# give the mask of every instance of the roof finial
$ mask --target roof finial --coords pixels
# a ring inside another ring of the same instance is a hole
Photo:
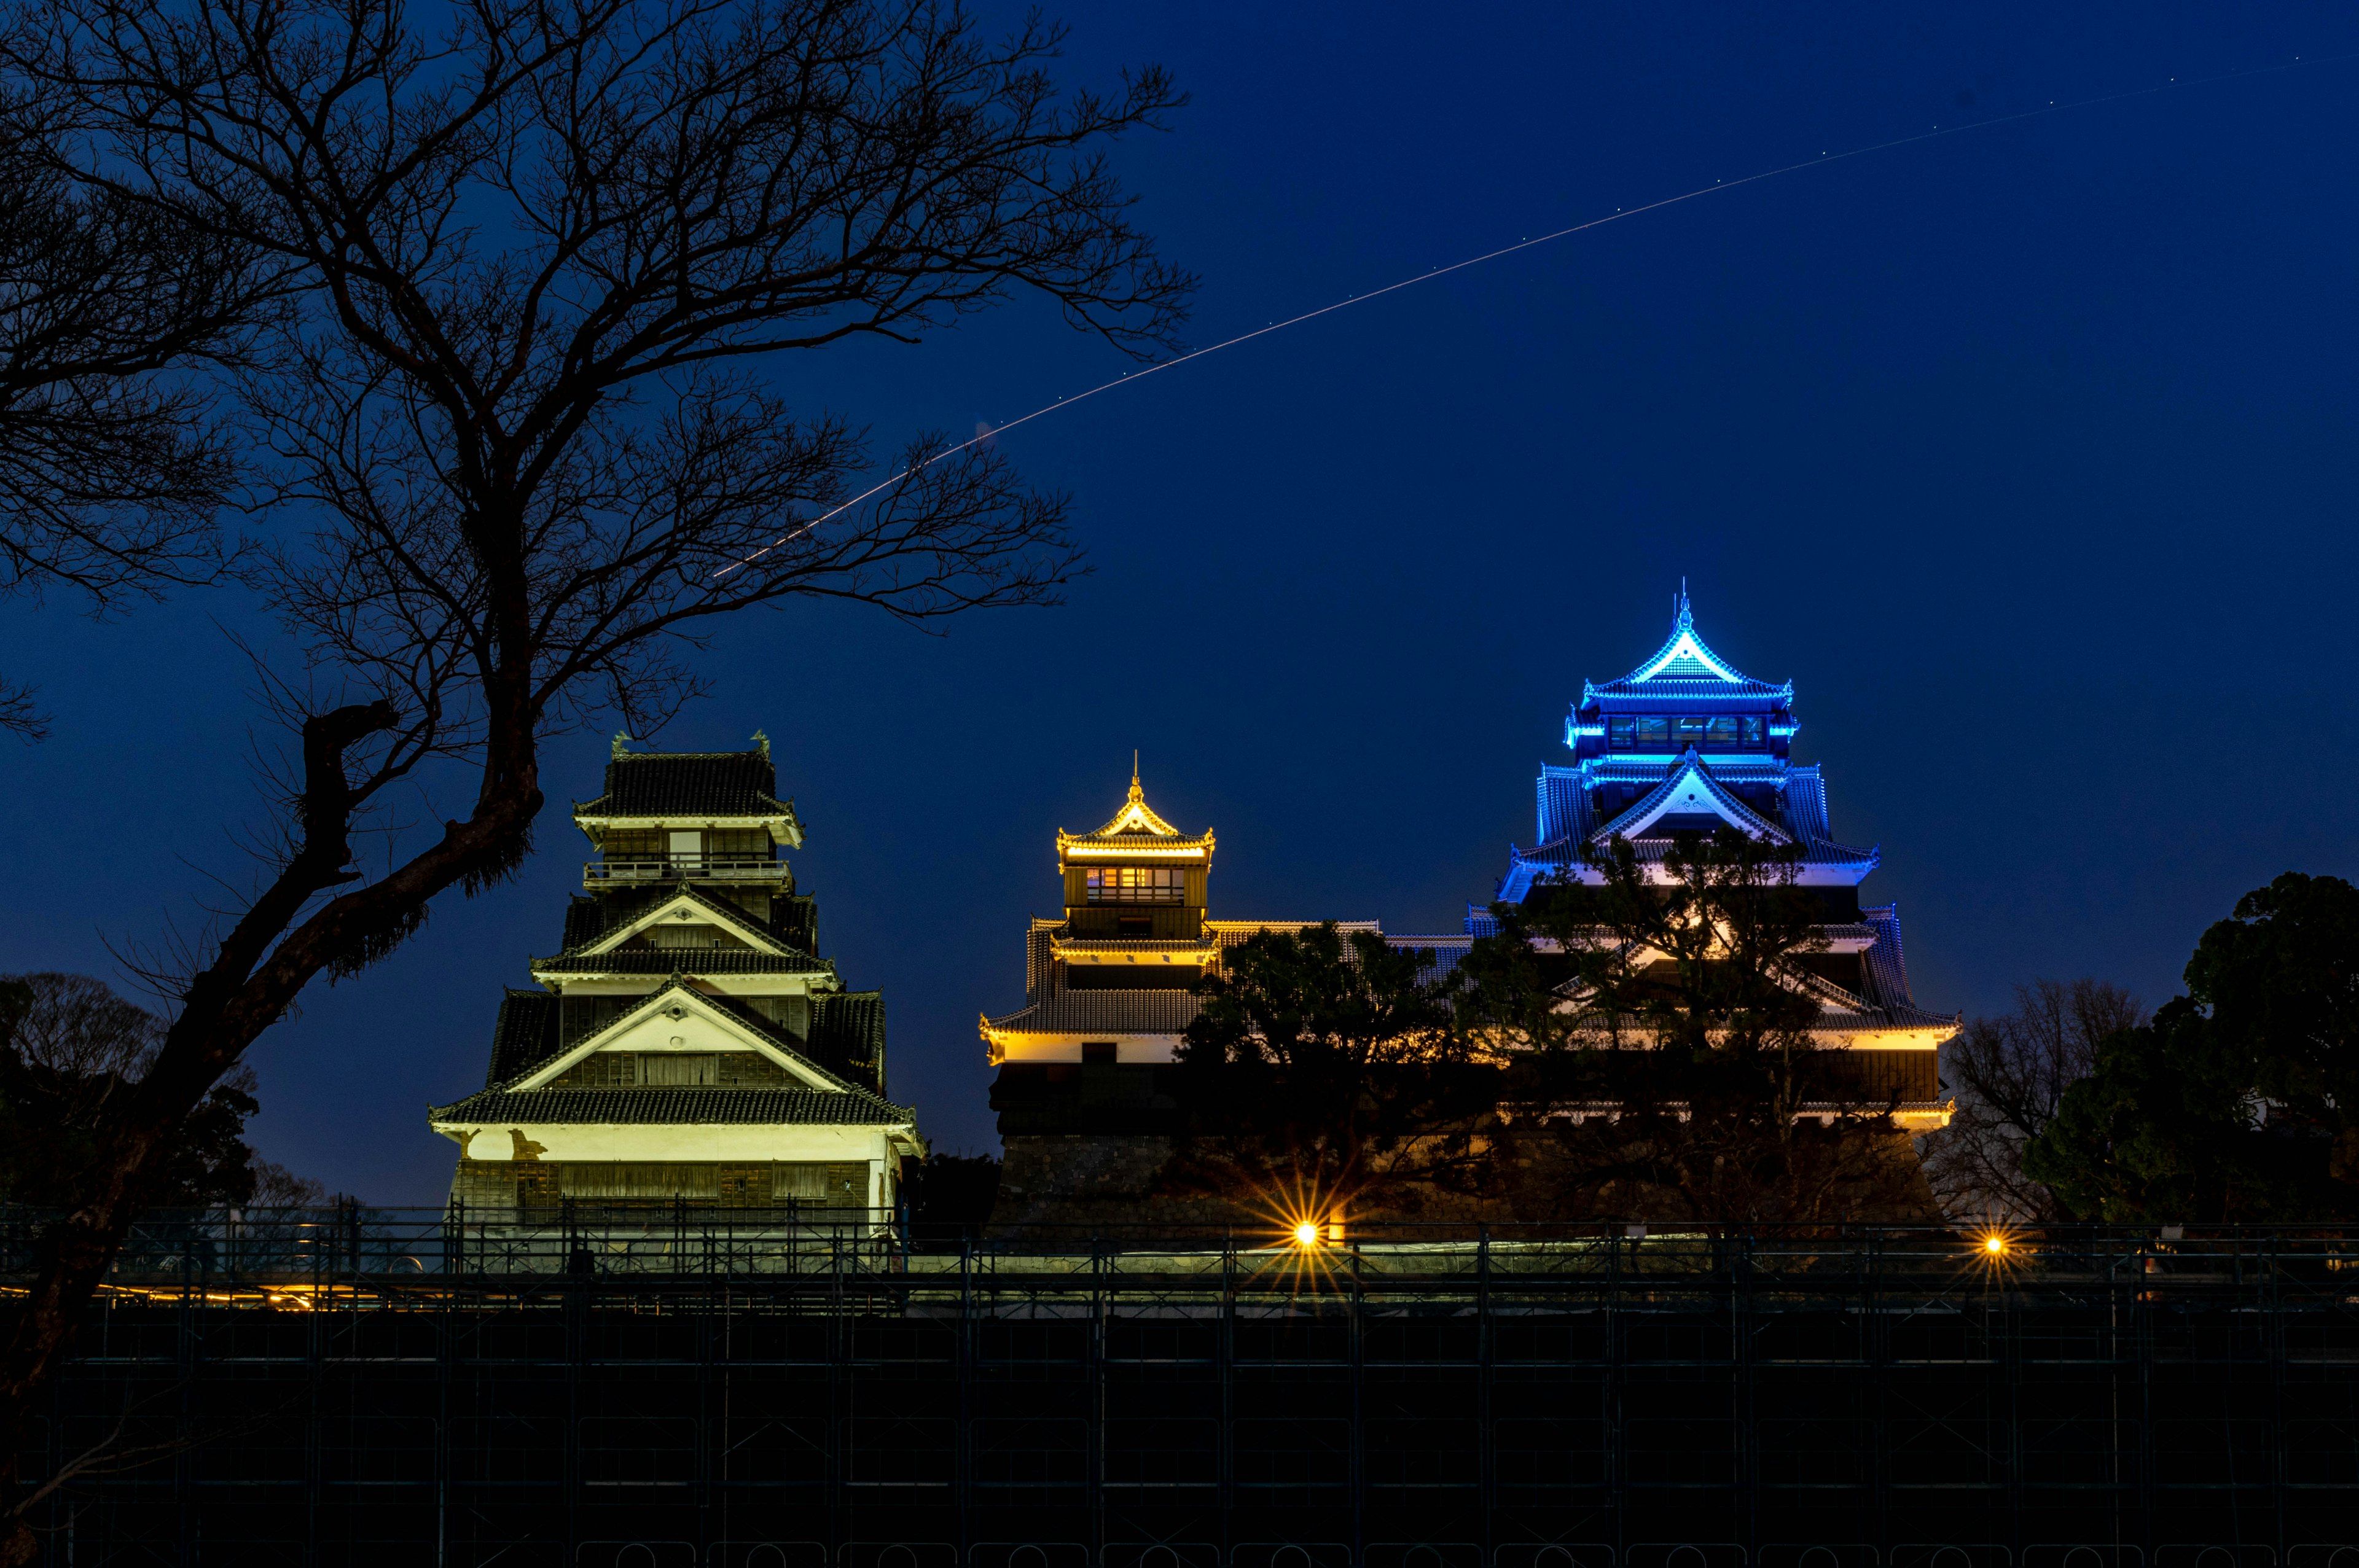
[[[619,760],[628,755],[627,747],[635,739],[626,730],[617,731],[613,740],[609,757]]]
[[[1684,630],[1691,626],[1692,619],[1685,578],[1682,576],[1679,593],[1675,601],[1674,631]]]
[[[770,755],[770,741],[765,731],[757,729],[751,737],[761,755],[766,760]]]
[[[1139,773],[1139,752],[1135,749],[1133,776],[1130,786],[1129,798],[1132,803],[1143,802],[1143,793]]]

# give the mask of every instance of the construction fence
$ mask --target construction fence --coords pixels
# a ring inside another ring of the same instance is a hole
[[[2011,1236],[1906,1227],[1663,1231],[1636,1227],[1391,1227],[1350,1232],[913,1234],[894,1217],[838,1209],[557,1208],[493,1217],[352,1207],[152,1215],[133,1238],[21,1458],[27,1485],[86,1462],[38,1511],[59,1563],[410,1563],[582,1568],[2359,1568],[2359,1240],[2320,1232],[2055,1229]],[[38,1217],[0,1217],[0,1283],[29,1270]]]

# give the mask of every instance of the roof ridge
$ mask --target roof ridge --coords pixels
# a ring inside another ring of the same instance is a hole
[[[723,1004],[722,1010],[733,1022],[751,1024],[755,1032],[838,1087],[836,1091],[810,1090],[806,1092],[843,1092],[882,1099],[881,1096],[844,1078],[811,1058],[788,1035],[783,1036],[766,1022],[727,1004],[735,1000],[709,995],[697,989],[677,967],[666,981],[642,998],[638,1005],[619,1014],[586,1039],[612,1033],[647,1014],[658,1001],[678,990],[706,1002]],[[546,1058],[494,1089],[477,1092],[527,1093],[549,1092],[549,1087],[529,1090],[516,1087],[521,1080],[549,1065]],[[560,1057],[568,1053],[562,1048],[557,1054]]]

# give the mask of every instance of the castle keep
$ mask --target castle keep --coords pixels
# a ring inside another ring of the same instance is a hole
[[[1791,682],[1775,685],[1743,676],[1703,643],[1682,589],[1667,643],[1630,674],[1602,685],[1588,682],[1565,727],[1570,765],[1544,765],[1538,780],[1538,848],[1514,848],[1495,899],[1519,904],[1563,883],[1603,881],[1590,858],[1617,834],[1658,869],[1678,833],[1731,827],[1776,845],[1799,847],[1796,885],[1816,895],[1824,909],[1820,950],[1801,957],[1819,1011],[1812,1032],[1819,1045],[1854,1053],[1853,1080],[1867,1098],[1892,1101],[1894,1122],[1913,1132],[1945,1126],[1949,1111],[1939,1083],[1938,1048],[1956,1033],[1962,1019],[1919,1008],[1909,987],[1897,905],[1863,905],[1859,886],[1880,863],[1880,849],[1853,847],[1833,837],[1821,768],[1790,762],[1790,741],[1798,730]],[[1486,909],[1469,908],[1467,930],[1479,935],[1494,927]]]
[[[600,795],[572,810],[594,853],[565,913],[560,951],[530,963],[535,988],[508,989],[498,1010],[484,1090],[429,1112],[432,1126],[462,1150],[451,1197],[472,1216],[523,1215],[567,1202],[614,1208],[686,1202],[739,1208],[856,1210],[881,1217],[896,1205],[901,1161],[924,1153],[913,1112],[885,1098],[885,1011],[879,992],[846,990],[832,962],[818,957],[816,901],[799,892],[783,851],[801,847],[804,833],[791,802],[780,800],[766,738],[748,752],[711,753],[629,752],[617,739]]]

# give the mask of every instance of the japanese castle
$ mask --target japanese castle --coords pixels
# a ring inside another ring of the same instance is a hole
[[[565,913],[560,952],[530,963],[535,988],[507,989],[495,1023],[484,1089],[429,1113],[431,1125],[461,1149],[451,1201],[487,1219],[561,1203],[626,1207],[682,1203],[735,1207],[889,1211],[896,1203],[901,1162],[925,1152],[912,1111],[886,1098],[885,1012],[880,992],[845,990],[833,962],[817,957],[816,902],[799,892],[783,851],[801,847],[804,833],[791,802],[780,800],[767,739],[756,734],[752,751],[712,753],[630,752],[617,737],[600,796],[572,809],[595,854]]]
[[[1552,883],[1603,881],[1587,856],[1619,834],[1645,862],[1659,864],[1676,832],[1732,827],[1762,840],[1801,849],[1795,883],[1816,895],[1824,907],[1823,949],[1801,959],[1820,1011],[1813,1033],[1819,1045],[1856,1051],[1857,1082],[1875,1098],[1895,1098],[1894,1122],[1914,1132],[1946,1126],[1949,1112],[1939,1084],[1938,1049],[1957,1033],[1962,1019],[1919,1009],[1909,988],[1897,905],[1862,905],[1858,887],[1880,862],[1879,849],[1849,846],[1833,837],[1821,769],[1791,763],[1793,686],[1753,680],[1715,654],[1698,635],[1683,586],[1668,641],[1634,672],[1602,685],[1588,682],[1564,729],[1571,765],[1544,765],[1538,780],[1538,848],[1510,848],[1510,863],[1495,892],[1498,902],[1522,903]],[[1467,929],[1477,935],[1494,928],[1489,914],[1470,905]]]

